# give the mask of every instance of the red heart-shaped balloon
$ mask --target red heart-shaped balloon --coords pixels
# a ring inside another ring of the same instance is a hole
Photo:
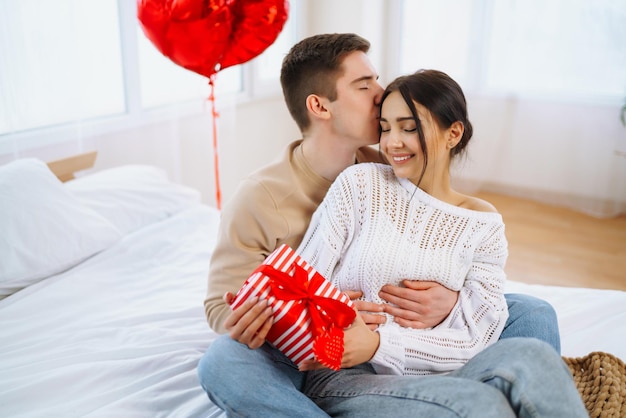
[[[289,6],[287,0],[137,0],[138,18],[145,34],[160,52],[178,65],[205,76],[209,77],[222,69],[245,62],[257,56],[273,43],[280,33],[287,18]]]

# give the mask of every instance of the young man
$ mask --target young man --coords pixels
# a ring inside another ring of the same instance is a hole
[[[271,311],[265,301],[251,300],[232,312],[227,304],[248,276],[275,248],[284,243],[297,249],[312,215],[338,173],[356,162],[379,161],[378,153],[367,146],[378,142],[379,108],[382,91],[376,72],[367,57],[369,42],[352,33],[311,36],[294,46],[283,62],[281,81],[287,106],[302,133],[302,139],[290,144],[282,158],[248,177],[223,209],[218,242],[212,254],[205,307],[209,324],[216,332],[227,333],[212,343],[199,365],[198,371],[203,388],[219,407],[236,416],[327,416],[311,399],[315,399],[327,413],[370,416],[407,413],[444,416],[464,410],[468,415],[485,416],[484,405],[494,405],[494,416],[510,416],[522,406],[521,398],[530,398],[540,406],[551,402],[543,385],[532,385],[528,380],[567,384],[571,378],[558,353],[558,331],[553,310],[544,302],[519,296],[509,300],[510,318],[502,336],[532,336],[549,341],[556,350],[542,342],[515,338],[504,344],[496,344],[485,351],[489,354],[472,359],[459,378],[443,376],[428,380],[391,376],[359,385],[360,375],[339,394],[334,390],[325,393],[316,380],[315,387],[305,386],[306,374],[264,340],[272,323]],[[385,286],[379,295],[391,304],[355,303],[362,317],[373,330],[384,320],[380,312],[390,313],[400,325],[421,328],[435,326],[446,317],[456,303],[457,293],[433,283],[405,281],[406,288]],[[500,383],[498,374],[483,379],[478,371],[487,370],[493,365],[515,377],[525,387],[481,383],[485,379]],[[572,384],[569,397],[578,396]],[[403,395],[385,389],[394,387]],[[358,298],[359,292],[350,292],[351,297]],[[347,329],[346,341],[352,337]]]

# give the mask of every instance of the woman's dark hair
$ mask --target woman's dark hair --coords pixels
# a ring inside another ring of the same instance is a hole
[[[472,136],[473,129],[467,115],[467,106],[465,97],[459,84],[443,72],[435,70],[420,70],[412,74],[398,77],[388,85],[383,94],[381,104],[391,92],[397,91],[401,94],[408,107],[415,121],[419,140],[424,160],[420,181],[424,174],[428,161],[428,151],[423,131],[414,102],[417,102],[429,110],[435,120],[442,129],[447,129],[455,122],[459,121],[464,125],[464,131],[462,137],[458,144],[449,151],[451,159],[464,151]]]

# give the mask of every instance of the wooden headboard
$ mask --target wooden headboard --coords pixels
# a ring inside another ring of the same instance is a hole
[[[79,171],[91,168],[94,164],[97,156],[97,151],[93,151],[87,153],[81,154],[50,162],[47,164],[51,171],[63,182],[70,180],[75,178],[74,174]]]

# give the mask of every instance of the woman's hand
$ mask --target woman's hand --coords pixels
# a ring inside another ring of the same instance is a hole
[[[360,315],[357,315],[351,327],[344,330],[344,351],[341,364],[341,368],[349,368],[368,361],[373,357],[379,346],[379,334],[371,330]],[[310,359],[301,363],[299,367],[299,371],[306,371],[320,369],[325,367],[315,359]]]
[[[383,315],[384,309],[383,305],[375,303],[358,300],[363,294],[361,291],[345,291],[344,293],[351,299],[355,306],[358,313],[371,331],[375,330],[382,324],[386,323],[386,317]]]
[[[351,327],[344,331],[344,350],[341,367],[346,368],[353,367],[357,365],[371,360],[375,354],[379,346],[380,341],[380,337],[378,333],[371,330],[360,315],[357,316]]]

